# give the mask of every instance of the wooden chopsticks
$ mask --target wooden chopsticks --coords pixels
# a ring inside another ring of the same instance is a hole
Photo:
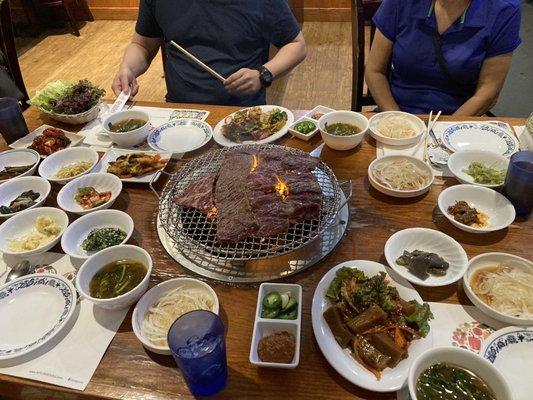
[[[223,82],[227,79],[221,75],[210,67],[201,61],[182,47],[172,40],[169,43],[181,52],[186,56],[192,61],[205,70],[218,79],[222,82]]]

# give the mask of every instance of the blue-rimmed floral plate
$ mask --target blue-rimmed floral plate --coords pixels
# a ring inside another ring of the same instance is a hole
[[[0,287],[0,360],[10,359],[24,355],[43,346],[61,332],[73,316],[76,306],[76,291],[71,282],[65,277],[53,274],[33,274],[16,279]]]
[[[514,400],[526,400],[530,399],[533,392],[533,381],[531,378],[531,371],[533,371],[533,327],[509,327],[498,330],[485,339],[479,354],[484,358],[491,362],[503,375],[508,382],[511,389],[514,393]]]
[[[508,157],[519,150],[519,143],[516,137],[507,131],[493,124],[477,123],[459,123],[450,126],[443,132],[442,140],[445,146],[453,152],[463,150],[483,150],[490,151]]]
[[[195,119],[177,119],[166,123],[153,130],[149,135],[147,141],[150,147],[157,151],[165,151],[175,153],[183,153],[195,150],[205,145],[212,138],[212,130],[210,125],[202,121]]]

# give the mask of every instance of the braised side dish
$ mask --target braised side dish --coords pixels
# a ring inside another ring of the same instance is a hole
[[[8,206],[4,205],[0,206],[0,214],[9,214],[21,211],[30,207],[36,204],[36,200],[40,197],[40,194],[31,190],[22,193],[13,200],[12,200]]]
[[[412,341],[428,335],[430,329],[429,322],[433,316],[427,303],[419,304],[416,300],[406,301],[400,298],[397,289],[388,284],[385,272],[368,278],[362,271],[355,268],[344,267],[339,269],[326,292],[326,296],[332,304],[323,315],[336,340],[342,348],[349,348],[356,361],[380,379],[382,371],[386,368],[393,368],[402,360],[408,357],[408,349]]]
[[[455,220],[463,224],[477,228],[482,228],[488,226],[488,216],[485,214],[472,207],[470,207],[466,201],[456,201],[454,205],[448,207],[448,212],[453,216]]]
[[[293,334],[286,331],[281,332],[277,332],[263,338],[259,341],[257,351],[259,359],[264,362],[281,363],[290,364],[294,358],[296,347],[296,340]]]
[[[488,384],[472,372],[465,368],[451,364],[443,363],[437,363],[426,369],[419,377],[416,384],[417,400],[496,400],[495,396]]]
[[[239,143],[245,141],[255,141],[262,140],[272,135],[278,131],[284,126],[288,119],[287,113],[277,108],[264,113],[260,107],[252,107],[236,112],[234,115],[227,118],[221,130],[222,135],[231,141]]]
[[[32,143],[28,148],[35,150],[40,154],[46,156],[50,155],[69,146],[71,142],[69,138],[67,138],[64,132],[60,129],[51,127],[44,130],[42,134],[34,138]]]
[[[5,166],[4,169],[0,170],[0,181],[3,180],[10,179],[20,175],[28,171],[32,168],[34,164],[30,165],[18,166]]]
[[[404,250],[403,254],[396,260],[396,264],[407,267],[408,271],[420,279],[425,280],[431,275],[438,276],[445,276],[450,264],[437,254],[416,250],[411,252]]]
[[[164,168],[164,167],[168,161],[167,159],[162,159],[160,154],[134,153],[129,153],[118,157],[115,161],[110,162],[107,171],[123,179],[139,176]]]

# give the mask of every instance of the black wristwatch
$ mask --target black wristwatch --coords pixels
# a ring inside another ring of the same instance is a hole
[[[273,79],[273,75],[272,74],[266,67],[262,66],[262,68],[258,71],[260,72],[260,76],[259,76],[261,84],[263,88],[269,87],[272,83]]]

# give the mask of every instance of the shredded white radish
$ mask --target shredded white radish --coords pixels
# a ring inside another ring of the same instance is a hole
[[[188,289],[179,287],[170,291],[160,298],[147,312],[141,324],[141,334],[153,344],[159,346],[163,346],[167,345],[167,335],[171,326],[176,319],[186,313],[191,311],[200,309],[214,311],[214,300],[212,296],[204,290],[197,288],[190,288]]]
[[[378,134],[386,137],[398,139],[403,138],[414,137],[417,133],[416,128],[413,122],[409,118],[404,115],[388,115],[382,118],[376,123],[375,128]]]
[[[491,307],[504,314],[520,318],[533,318],[533,269],[527,266],[518,264],[510,265],[500,264],[496,267],[491,267],[478,271],[474,276],[472,288],[473,292]]]

